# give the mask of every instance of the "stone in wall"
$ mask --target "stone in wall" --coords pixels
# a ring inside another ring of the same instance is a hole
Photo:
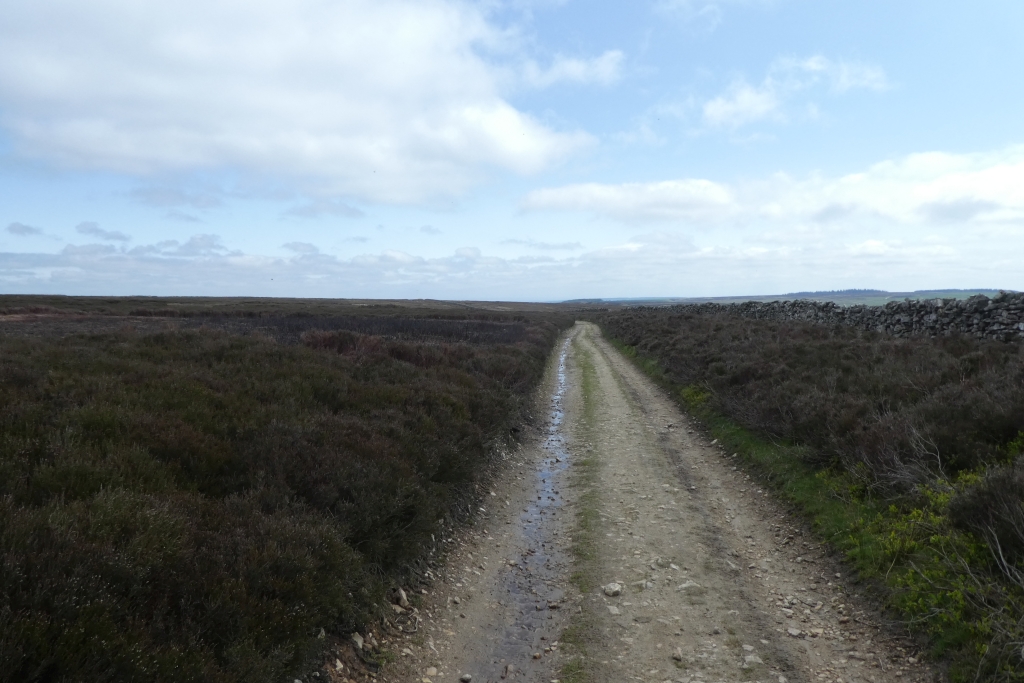
[[[907,300],[889,303],[883,306],[840,306],[834,303],[803,300],[725,304],[706,303],[674,306],[676,310],[700,313],[728,313],[756,319],[780,321],[797,320],[829,325],[848,325],[900,337],[925,336],[929,337],[959,334],[981,339],[988,339],[1006,342],[1024,341],[1024,292],[1001,292],[992,298],[982,295],[961,299]]]

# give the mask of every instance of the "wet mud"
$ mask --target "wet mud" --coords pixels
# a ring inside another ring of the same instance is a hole
[[[543,456],[534,469],[532,495],[518,516],[521,543],[518,555],[507,560],[507,571],[502,573],[497,591],[507,597],[504,605],[507,616],[501,632],[492,637],[492,646],[479,653],[475,662],[465,664],[468,671],[473,669],[473,681],[538,680],[547,668],[542,659],[545,651],[555,647],[562,624],[552,614],[564,608],[566,574],[570,565],[566,544],[562,541],[565,498],[562,493],[571,459],[565,432],[565,405],[567,385],[566,364],[570,340],[566,340],[560,351],[554,392],[550,398],[545,437],[542,444]]]

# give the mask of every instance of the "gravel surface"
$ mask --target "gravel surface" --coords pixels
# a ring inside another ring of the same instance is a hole
[[[920,660],[915,645],[884,624],[881,615],[847,583],[843,568],[830,558],[814,537],[713,441],[707,440],[669,398],[600,336],[598,327],[580,322],[552,361],[543,389],[542,416],[517,452],[508,458],[473,527],[465,531],[419,607],[419,631],[401,636],[394,646],[396,661],[380,673],[383,680],[424,683],[523,681],[551,683],[575,657],[577,680],[712,683],[720,681],[881,683],[938,679],[936,672]],[[599,523],[590,533],[593,551],[584,568],[570,551],[584,499]],[[582,646],[568,647],[559,640],[568,625],[585,634]],[[574,571],[586,571],[594,585],[582,595],[570,580]],[[592,368],[589,396],[583,394],[583,363]],[[587,479],[573,465],[586,457],[592,465]]]

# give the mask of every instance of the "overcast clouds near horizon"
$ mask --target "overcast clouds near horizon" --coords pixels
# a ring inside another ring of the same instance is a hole
[[[1024,289],[1024,95],[1018,72],[1024,61],[1024,4],[983,0],[975,3],[781,0],[480,0],[201,0],[36,0],[0,4],[0,293],[223,295],[541,300],[593,297],[702,296],[861,288],[894,290],[982,287]]]

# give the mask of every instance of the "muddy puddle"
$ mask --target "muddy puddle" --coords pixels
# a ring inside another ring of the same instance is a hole
[[[543,447],[544,456],[533,473],[534,485],[530,503],[523,508],[518,518],[522,552],[516,557],[508,558],[508,571],[503,573],[503,585],[500,592],[507,596],[508,616],[503,635],[496,639],[489,660],[477,672],[482,682],[504,679],[532,680],[540,674],[541,664],[534,654],[545,655],[545,650],[556,646],[561,624],[555,612],[566,608],[563,588],[569,567],[567,528],[568,514],[565,510],[562,492],[570,459],[565,431],[565,401],[567,385],[566,362],[570,341],[566,340],[560,351],[555,391],[551,397]]]

